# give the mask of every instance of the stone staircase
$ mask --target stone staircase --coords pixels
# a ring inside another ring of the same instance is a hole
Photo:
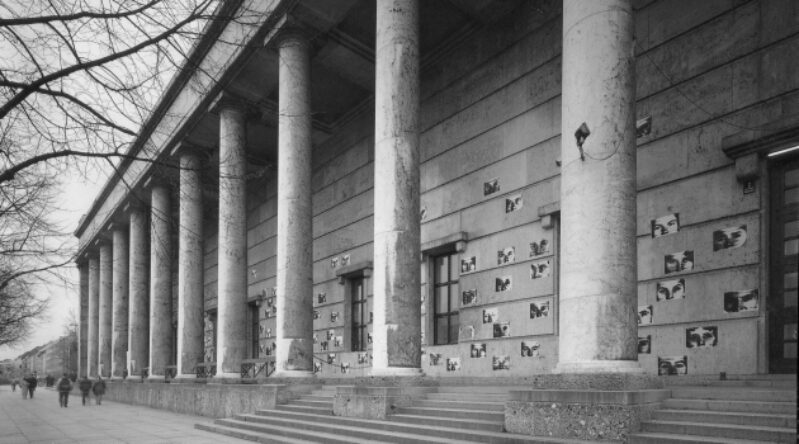
[[[259,410],[252,414],[242,414],[229,418],[217,420],[210,424],[197,424],[197,428],[251,441],[267,443],[456,443],[470,442],[491,443],[577,443],[582,441],[541,438],[503,433],[504,407],[509,391],[518,388],[510,387],[436,387],[409,407],[404,407],[384,421],[332,416],[335,387],[327,386],[271,410]]]
[[[633,444],[664,443],[703,443],[735,444],[752,443],[797,443],[796,396],[796,385],[795,374],[789,378],[765,377],[714,382],[710,385],[669,387],[672,391],[672,398],[665,401],[661,409],[657,410],[651,420],[642,423],[642,432],[631,435],[629,442]]]

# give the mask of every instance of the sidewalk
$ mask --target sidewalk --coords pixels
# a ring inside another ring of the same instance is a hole
[[[188,416],[149,408],[106,401],[100,406],[95,405],[93,397],[90,405],[82,406],[80,396],[71,395],[68,408],[60,408],[58,404],[58,393],[50,389],[37,388],[34,399],[23,400],[19,390],[12,392],[10,385],[0,386],[0,444],[37,443],[188,443],[196,444],[237,443],[249,442],[194,429],[194,424],[200,422],[211,422],[210,418]]]

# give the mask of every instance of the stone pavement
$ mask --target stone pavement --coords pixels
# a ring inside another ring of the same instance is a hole
[[[93,398],[90,406],[82,406],[80,396],[71,395],[68,408],[59,408],[57,393],[53,390],[40,388],[36,390],[34,399],[23,400],[18,390],[12,393],[10,385],[2,385],[0,389],[0,444],[39,443],[188,443],[196,444],[237,443],[249,442],[194,429],[194,423],[211,421],[207,418],[184,415],[149,408],[106,401],[100,406],[95,405]]]

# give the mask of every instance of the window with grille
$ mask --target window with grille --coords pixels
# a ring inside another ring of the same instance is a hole
[[[350,279],[351,315],[351,325],[352,351],[365,351],[367,348],[367,332],[369,317],[367,303],[367,298],[364,289],[364,281],[363,277]]]
[[[433,258],[433,318],[434,345],[454,344],[458,342],[459,318],[459,272],[458,253],[439,255]]]

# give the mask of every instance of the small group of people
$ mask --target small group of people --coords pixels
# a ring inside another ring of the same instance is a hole
[[[12,391],[15,392],[18,384],[21,389],[22,398],[26,399],[30,398],[33,399],[35,390],[38,384],[38,380],[34,374],[29,374],[24,377],[20,379],[16,379],[12,380]]]
[[[103,397],[106,391],[106,383],[99,375],[96,381],[92,382],[88,377],[85,376],[78,381],[78,387],[82,395],[82,405],[86,405],[90,392],[94,394],[97,405],[101,405]],[[38,384],[37,378],[33,375],[29,375],[21,379],[16,379],[12,380],[12,391],[16,391],[17,384],[21,389],[23,399],[33,398],[35,390]],[[69,395],[73,388],[73,382],[65,372],[55,385],[59,395],[59,405],[64,408],[68,407]]]

